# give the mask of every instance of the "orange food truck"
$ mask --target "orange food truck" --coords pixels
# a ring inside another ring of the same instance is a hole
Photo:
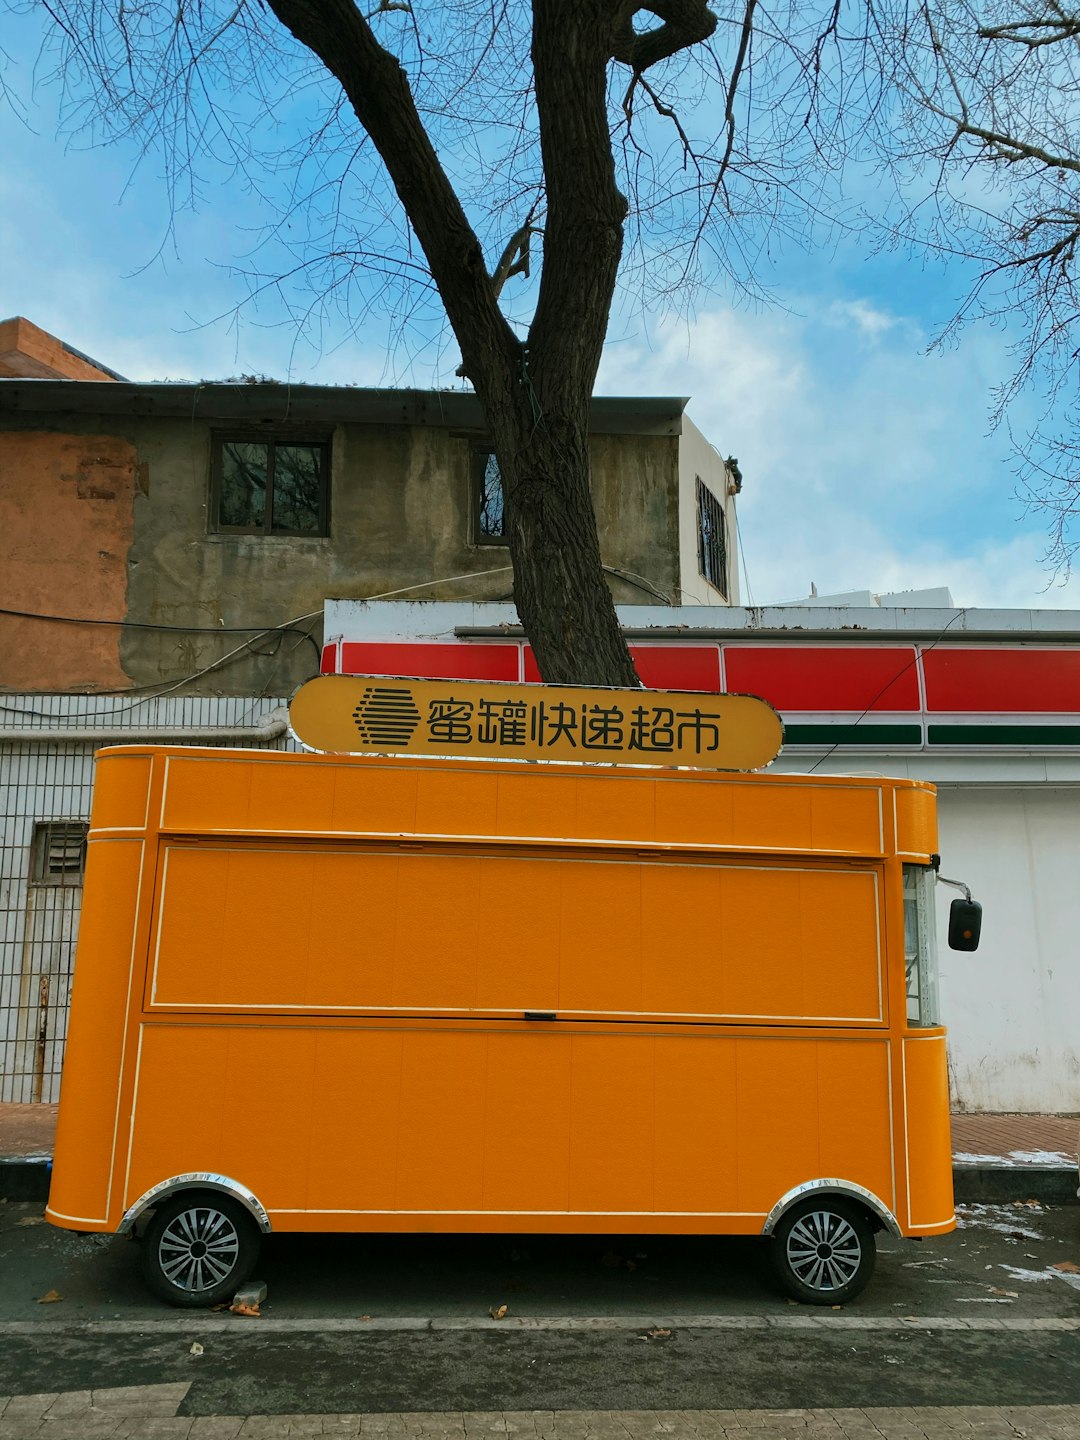
[[[85,895],[47,1219],[75,1231],[142,1232],[143,1269],[153,1291],[176,1305],[210,1305],[231,1296],[254,1267],[261,1235],[274,1231],[755,1234],[769,1237],[779,1280],[800,1301],[835,1304],[859,1293],[874,1269],[874,1231],[921,1238],[954,1228],[944,1028],[938,1024],[933,917],[937,836],[933,786],[909,780],[134,746],[99,751]]]

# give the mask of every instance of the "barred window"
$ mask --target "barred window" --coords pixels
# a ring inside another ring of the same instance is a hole
[[[329,534],[330,442],[308,436],[276,436],[272,438],[258,434],[215,435],[213,443],[211,528],[220,531],[291,535],[324,535]]]
[[[696,477],[698,550],[699,570],[702,576],[719,591],[724,598],[728,598],[728,565],[725,516],[722,502]]]
[[[506,522],[506,504],[497,456],[489,449],[472,449],[471,454],[471,479],[473,499],[473,539],[477,544],[505,544],[507,531]]]
[[[88,824],[81,821],[51,821],[34,823],[31,848],[31,884],[38,887],[81,886],[85,870]]]

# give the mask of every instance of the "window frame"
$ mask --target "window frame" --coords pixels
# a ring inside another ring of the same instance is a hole
[[[715,588],[725,601],[730,600],[729,559],[727,536],[727,519],[724,501],[709,488],[698,475],[696,479],[696,525],[699,574],[709,584]],[[719,581],[710,570],[710,562],[714,559],[720,576]],[[710,534],[706,522],[711,519],[715,527]]]
[[[906,1011],[905,1022],[908,1029],[932,1028],[940,1025],[939,973],[936,938],[934,899],[936,887],[936,874],[930,866],[905,863],[902,867],[902,883]]]
[[[468,459],[471,530],[472,543],[479,546],[499,546],[505,549],[508,545],[508,538],[506,533],[507,501],[500,468],[499,481],[503,499],[503,532],[498,535],[487,534],[482,529],[481,523],[485,473],[488,460],[493,457],[498,463],[498,457],[491,443],[476,439],[469,441]]]
[[[224,535],[252,535],[270,538],[321,539],[330,536],[332,473],[332,432],[322,427],[235,427],[219,427],[211,431],[210,489],[208,527],[209,533]],[[304,530],[273,528],[274,451],[279,444],[304,446],[321,451],[318,530]],[[266,515],[262,526],[234,526],[221,523],[221,506],[223,498],[224,446],[230,442],[266,444],[269,448]]]

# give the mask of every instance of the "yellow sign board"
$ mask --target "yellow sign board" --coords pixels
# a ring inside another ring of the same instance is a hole
[[[766,701],[751,696],[672,691],[558,687],[469,681],[407,679],[325,675],[305,683],[292,696],[289,724],[300,742],[316,751],[342,753],[371,752],[416,755],[678,766],[747,772],[769,764],[780,751],[783,735],[781,718]]]

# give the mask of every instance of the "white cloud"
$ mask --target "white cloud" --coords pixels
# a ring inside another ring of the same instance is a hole
[[[860,299],[852,301],[834,301],[827,312],[829,318],[842,325],[853,325],[864,339],[873,342],[899,324],[899,318],[882,310],[865,300]]]
[[[717,309],[701,313],[692,323],[659,325],[648,345],[640,338],[610,346],[601,371],[600,392],[691,395],[688,413],[722,454],[736,453],[746,480],[739,511],[749,588],[756,603],[806,596],[813,581],[822,593],[859,589],[877,592],[947,585],[960,605],[1050,608],[1080,606],[1080,580],[1057,586],[1040,561],[1046,542],[1036,517],[1025,520],[1016,501],[1003,438],[986,436],[987,387],[1003,362],[1000,337],[974,337],[957,351],[926,355],[923,331],[909,319],[857,300],[808,308],[805,317],[776,312],[754,315]],[[872,336],[873,345],[859,344],[852,330]]]

